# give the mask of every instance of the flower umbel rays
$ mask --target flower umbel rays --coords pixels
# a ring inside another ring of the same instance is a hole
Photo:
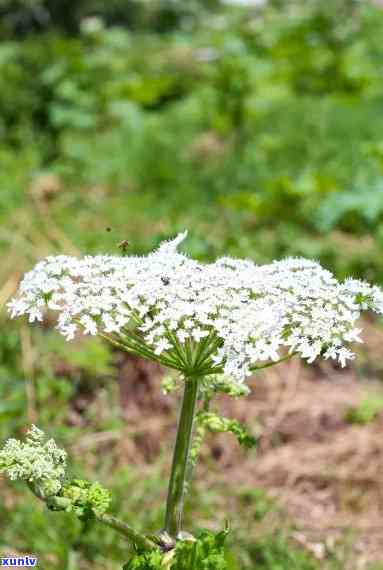
[[[78,258],[61,255],[46,258],[24,277],[17,297],[7,305],[12,316],[28,315],[30,321],[41,320],[46,309],[58,312],[58,330],[69,340],[79,334],[99,334],[121,347],[180,371],[186,376],[194,375],[203,376],[223,373],[241,383],[255,368],[293,353],[311,362],[320,356],[338,360],[343,367],[354,356],[347,344],[359,340],[360,329],[354,326],[363,309],[383,313],[383,294],[379,288],[350,278],[342,284],[317,263],[303,259],[285,259],[261,267],[248,260],[222,258],[211,264],[202,264],[178,252],[177,248],[186,236],[184,232],[172,241],[165,242],[155,251],[144,257],[125,257],[102,255]]]

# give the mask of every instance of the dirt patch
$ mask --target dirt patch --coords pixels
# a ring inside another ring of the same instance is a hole
[[[221,471],[225,480],[234,480],[237,485],[260,486],[278,499],[298,529],[295,538],[301,544],[314,552],[319,558],[325,556],[328,548],[352,532],[354,536],[350,566],[353,570],[365,568],[371,561],[383,560],[383,419],[380,414],[371,423],[361,426],[352,425],[345,420],[347,410],[359,404],[362,398],[369,394],[383,393],[383,384],[377,380],[359,381],[355,370],[342,371],[327,364],[308,368],[298,361],[277,367],[259,376],[254,382],[254,390],[249,400],[231,403],[224,401],[223,406],[227,412],[239,417],[260,431],[260,443],[256,457],[252,454],[238,457],[239,451],[221,440],[225,452],[221,454],[219,462],[226,468]]]

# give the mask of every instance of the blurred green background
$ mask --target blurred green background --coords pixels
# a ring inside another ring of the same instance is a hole
[[[130,253],[144,253],[178,231],[189,229],[188,252],[206,261],[220,255],[247,256],[260,263],[292,254],[318,259],[341,279],[351,274],[383,285],[383,7],[376,2],[354,0],[241,2],[154,0],[0,0],[0,302],[3,309],[23,272],[48,253],[118,252],[117,242],[128,239]],[[74,449],[75,469],[114,488],[116,509],[145,528],[158,529],[161,523],[169,451],[175,420],[173,399],[157,408],[140,395],[135,416],[121,414],[121,356],[96,339],[66,345],[47,322],[40,328],[10,322],[3,310],[0,334],[0,439],[19,433],[32,420]],[[260,488],[210,485],[196,483],[194,511],[189,513],[190,526],[214,520],[223,526],[227,508],[243,526],[233,531],[231,570],[301,570],[359,568],[345,559],[345,545],[318,562],[313,554],[291,542],[280,507]],[[20,489],[0,481],[0,552],[36,552],[45,570],[117,569],[128,556],[125,543],[104,529],[83,528],[73,517],[47,514]],[[139,407],[157,415],[168,436],[153,450],[146,442],[147,416]],[[135,363],[123,383],[144,373],[148,395],[159,396],[159,382],[150,384],[153,374]],[[380,399],[366,419],[365,404],[348,417],[355,423],[370,423],[383,406]],[[361,568],[381,569],[378,563]],[[373,370],[383,378],[382,368]],[[130,385],[130,398],[137,398]]]

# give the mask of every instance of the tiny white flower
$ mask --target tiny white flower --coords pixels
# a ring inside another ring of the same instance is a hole
[[[198,342],[203,338],[209,335],[209,332],[205,330],[203,330],[199,328],[196,328],[192,330],[192,336],[195,341]]]
[[[73,340],[75,337],[77,330],[78,327],[74,324],[67,324],[69,325],[64,325],[61,329],[62,334],[64,335],[67,341]]]
[[[155,347],[155,351],[154,351],[156,355],[160,355],[162,352],[171,348],[171,344],[165,339],[161,339],[156,343]]]
[[[83,334],[86,335],[90,334],[91,335],[96,335],[98,331],[97,330],[97,325],[93,318],[87,315],[85,315],[81,317],[80,322],[83,326],[84,327]]]
[[[28,311],[29,318],[29,322],[32,323],[35,321],[42,321],[43,317],[43,315],[40,309],[36,307],[31,307]]]
[[[344,347],[343,347],[338,350],[338,360],[342,367],[346,366],[348,360],[352,360],[355,359],[355,354],[353,353],[348,349]]]
[[[179,329],[176,334],[176,335],[178,339],[182,344],[184,343],[186,339],[190,337],[190,334],[186,331],[182,329]]]
[[[359,328],[353,328],[345,333],[343,338],[348,342],[356,342],[363,343],[363,341],[360,336],[361,331],[363,330]]]

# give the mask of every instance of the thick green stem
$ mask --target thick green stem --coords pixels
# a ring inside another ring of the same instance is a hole
[[[165,529],[172,537],[176,537],[181,530],[185,489],[192,435],[195,413],[198,390],[198,378],[186,378],[182,406],[179,419],[176,441],[170,478],[168,492],[165,525]]]

